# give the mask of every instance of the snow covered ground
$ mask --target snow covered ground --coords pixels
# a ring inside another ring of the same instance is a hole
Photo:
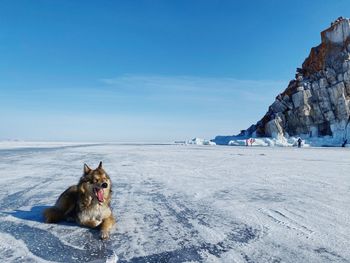
[[[161,145],[61,145],[47,147],[43,144],[32,147],[2,147],[0,153],[0,262],[116,262],[184,262],[350,262],[350,150],[346,148],[292,148]],[[114,191],[112,203],[117,220],[117,228],[109,241],[99,241],[97,231],[80,227],[72,223],[64,223],[53,225],[43,223],[41,213],[44,208],[53,204],[60,193],[68,186],[77,182],[82,172],[83,162],[95,167],[102,160],[112,179]]]

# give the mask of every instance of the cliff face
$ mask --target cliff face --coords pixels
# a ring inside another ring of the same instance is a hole
[[[317,137],[329,135],[345,138],[350,137],[350,131],[347,132],[350,113],[349,104],[350,106],[350,20],[339,17],[330,27],[321,33],[321,44],[311,49],[310,54],[302,64],[302,68],[298,68],[295,77],[284,91],[276,97],[275,101],[270,105],[268,111],[262,119],[247,129],[242,131],[240,136],[249,137],[255,137],[304,136]]]

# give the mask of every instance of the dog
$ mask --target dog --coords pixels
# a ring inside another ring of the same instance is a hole
[[[111,179],[102,167],[102,162],[100,162],[98,167],[93,170],[86,164],[84,164],[84,172],[77,185],[71,186],[60,195],[54,206],[44,210],[45,223],[56,223],[63,220],[71,221],[75,221],[80,225],[92,228],[100,227],[100,235],[101,239],[108,239],[112,228],[115,224],[115,220],[110,205],[112,189]]]

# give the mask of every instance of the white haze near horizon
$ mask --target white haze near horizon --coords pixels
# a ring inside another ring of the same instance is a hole
[[[230,135],[235,134],[253,124],[263,116],[276,95],[286,87],[287,82],[270,80],[242,80],[231,78],[199,77],[187,76],[135,75],[129,74],[113,78],[102,78],[89,86],[80,87],[38,88],[16,92],[8,96],[6,104],[0,107],[2,111],[2,129],[0,135],[0,139],[79,141],[155,142],[165,142],[188,139],[199,137],[210,139],[218,135]],[[23,106],[16,108],[11,108],[11,100],[23,100]]]

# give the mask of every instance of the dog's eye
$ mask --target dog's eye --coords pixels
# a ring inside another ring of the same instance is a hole
[[[98,180],[97,179],[93,179],[93,182],[94,184],[98,182]]]

